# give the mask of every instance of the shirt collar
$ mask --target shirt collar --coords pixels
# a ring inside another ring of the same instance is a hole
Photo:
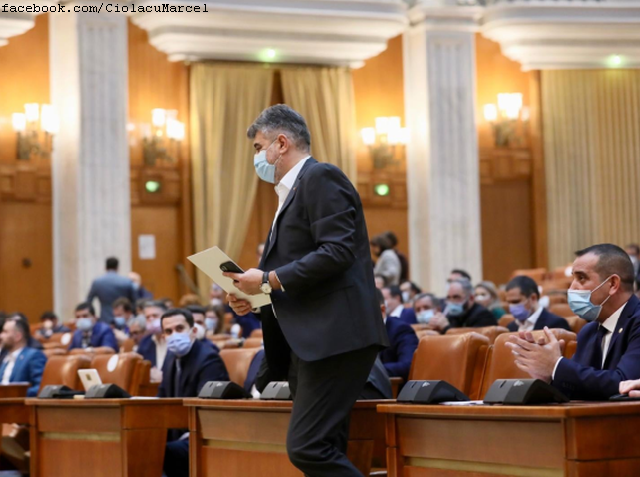
[[[290,170],[287,173],[275,187],[277,193],[283,190],[290,191],[294,184],[301,170],[305,163],[311,156],[308,156],[301,160]]]
[[[616,327],[618,321],[621,315],[623,310],[627,303],[626,302],[608,318],[603,322],[601,326],[605,327],[609,333],[613,333]]]
[[[16,361],[17,359],[17,358],[24,348],[25,347],[23,347],[14,351],[8,355],[8,360],[11,361]]]
[[[396,307],[389,316],[398,318],[401,316],[403,309],[404,311],[404,306],[401,304]]]
[[[528,318],[527,318],[526,322],[528,322],[535,326],[535,325],[541,314],[544,308],[545,307],[543,307],[539,305],[537,310]]]

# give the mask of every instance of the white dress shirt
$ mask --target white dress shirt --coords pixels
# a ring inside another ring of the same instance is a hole
[[[156,346],[156,367],[161,370],[167,353],[167,346],[166,339],[158,339],[157,335],[153,335],[152,338]]]
[[[394,309],[389,316],[393,317],[400,318],[404,309],[404,305],[401,304]]]
[[[279,214],[302,168],[306,162],[311,156],[308,156],[301,160],[290,170],[285,175],[275,187],[275,191],[278,197],[279,203],[272,225],[272,235]]]
[[[516,320],[518,327],[518,331],[530,331],[534,330],[536,323],[542,312],[544,308],[542,306],[538,306],[538,309],[530,316],[523,322]]]
[[[6,356],[4,362],[8,363],[7,364],[0,382],[2,384],[10,384],[10,378],[12,374],[16,360],[24,348],[19,349],[14,351]]]
[[[600,325],[607,329],[608,333],[603,337],[601,345],[602,355],[602,366],[604,366],[610,342],[613,335],[616,329],[617,323],[620,317],[623,310],[627,303],[626,302]],[[552,375],[552,380],[555,376],[556,370],[559,363],[563,358],[559,358],[556,363]]]

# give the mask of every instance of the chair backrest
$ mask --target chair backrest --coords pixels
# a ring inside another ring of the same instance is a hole
[[[498,336],[504,333],[508,333],[509,331],[506,327],[496,326],[487,326],[489,327],[467,328],[450,328],[446,334],[461,334],[473,332],[480,334],[487,337],[489,339],[489,343],[492,344]]]
[[[261,349],[257,347],[255,348],[224,349],[220,351],[220,356],[222,359],[229,375],[230,380],[243,387],[247,376],[249,368],[254,357]]]
[[[44,342],[42,345],[44,350],[53,349],[61,349],[66,351],[68,346],[66,346],[58,342]]]
[[[263,340],[260,336],[256,338],[249,338],[244,341],[243,347],[246,348],[254,348],[258,347],[259,348],[263,347]]]
[[[142,356],[135,353],[113,354],[110,355],[106,354],[98,354],[94,356],[91,363],[91,367],[96,369],[103,383],[113,384],[117,385],[131,394],[134,386],[134,377],[138,363],[142,361]]]
[[[481,369],[484,369],[484,362],[490,344],[488,337],[471,332],[460,334],[450,334],[442,336],[426,336],[421,339],[417,350],[414,355],[412,369],[410,375],[410,380],[445,380],[467,395],[472,395],[474,378],[478,360],[482,361]]]
[[[258,328],[259,329],[255,329],[251,332],[249,337],[252,338],[261,338],[263,337],[263,333],[262,329]]]
[[[416,330],[416,334],[419,340],[426,336],[440,336],[440,334],[438,331],[427,329],[423,329],[421,330]]]
[[[520,370],[515,363],[514,356],[510,348],[505,346],[510,336],[517,335],[517,333],[504,333],[497,337],[491,353],[491,358],[488,362],[483,381],[482,390],[480,394],[480,398],[484,397],[486,392],[496,379],[502,379],[531,378],[528,374]],[[576,341],[576,334],[563,329],[551,329],[557,339],[564,339],[567,345],[572,341]],[[536,330],[531,332],[536,340],[544,336],[544,330]]]
[[[512,315],[508,314],[504,314],[498,321],[498,326],[506,328],[511,322],[515,321],[515,319]]]
[[[83,369],[87,369],[91,367],[91,360],[88,356],[80,355],[74,356],[52,356],[47,360],[40,384],[40,389],[47,385],[64,385],[75,390],[83,390],[82,385],[78,374],[78,370]]]
[[[137,361],[131,385],[131,389],[130,394],[133,396],[138,396],[142,395],[140,392],[141,387],[149,385],[150,383],[151,362],[147,360]]]
[[[47,348],[43,349],[43,352],[48,359],[54,356],[66,356],[68,351],[64,348],[53,347],[55,348]]]
[[[120,347],[120,353],[132,352],[135,345],[135,341],[131,338],[129,338],[124,341]]]
[[[551,293],[553,294],[545,295],[548,297],[550,306],[551,305],[562,304],[567,304],[567,295],[563,293]]]
[[[558,303],[550,306],[549,308],[549,312],[558,316],[565,318],[572,317],[576,315],[571,309],[569,305],[565,303]]]
[[[569,317],[565,317],[565,319],[568,323],[571,329],[574,333],[578,334],[583,327],[588,323],[587,321],[577,316],[571,316]]]
[[[96,347],[94,348],[75,348],[67,352],[71,355],[92,355],[90,356],[99,355],[110,355],[115,354],[114,348],[108,347]]]
[[[571,342],[567,343],[564,355],[566,358],[571,359],[575,353],[577,349],[577,341],[569,341]]]
[[[538,283],[541,283],[544,279],[548,271],[544,268],[537,268],[535,269],[525,269],[515,270],[512,275],[512,277],[521,276],[526,276],[531,278]]]

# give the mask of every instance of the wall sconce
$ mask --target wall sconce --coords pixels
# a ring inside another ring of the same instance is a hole
[[[174,163],[179,156],[180,146],[185,137],[185,124],[177,120],[177,110],[154,109],[152,112],[152,125],[143,125],[143,149],[145,166],[155,166],[158,160]]]
[[[25,113],[14,113],[12,116],[12,122],[13,128],[17,135],[17,160],[30,160],[32,156],[39,156],[43,158],[50,158],[52,150],[52,142],[53,136],[59,132],[59,118],[53,106],[45,104],[41,106],[37,103],[29,103],[25,105]]]
[[[395,160],[396,148],[407,144],[409,137],[409,132],[408,128],[401,128],[400,117],[379,117],[375,119],[376,126],[374,127],[361,129],[361,134],[364,144],[368,146],[370,152],[373,160],[373,165],[375,169],[381,169],[399,162]]]
[[[525,123],[529,121],[529,111],[527,107],[523,107],[521,93],[502,93],[497,96],[498,101],[497,106],[494,104],[488,104],[484,105],[483,112],[485,120],[491,124],[494,136],[494,142],[496,147],[506,147],[522,144],[522,137],[517,136],[516,129],[519,120]]]

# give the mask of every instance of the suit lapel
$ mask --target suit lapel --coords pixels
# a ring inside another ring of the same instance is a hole
[[[616,329],[612,331],[612,336],[607,351],[603,367],[602,369],[607,369],[607,367],[620,336],[626,327],[628,319],[632,316],[638,304],[638,299],[634,296],[632,296],[625,306],[616,325]]]
[[[24,365],[25,359],[25,354],[26,348],[23,348],[20,352],[16,359],[10,378],[9,377],[10,382],[14,382],[16,377],[21,370]]]
[[[305,163],[299,173],[282,207],[279,212],[276,220],[272,227],[272,229],[269,234],[267,247],[265,249],[263,260],[264,262],[273,248],[277,238],[278,232],[278,226],[284,213],[295,197],[300,182],[303,176],[310,166],[318,162],[311,156]]]

